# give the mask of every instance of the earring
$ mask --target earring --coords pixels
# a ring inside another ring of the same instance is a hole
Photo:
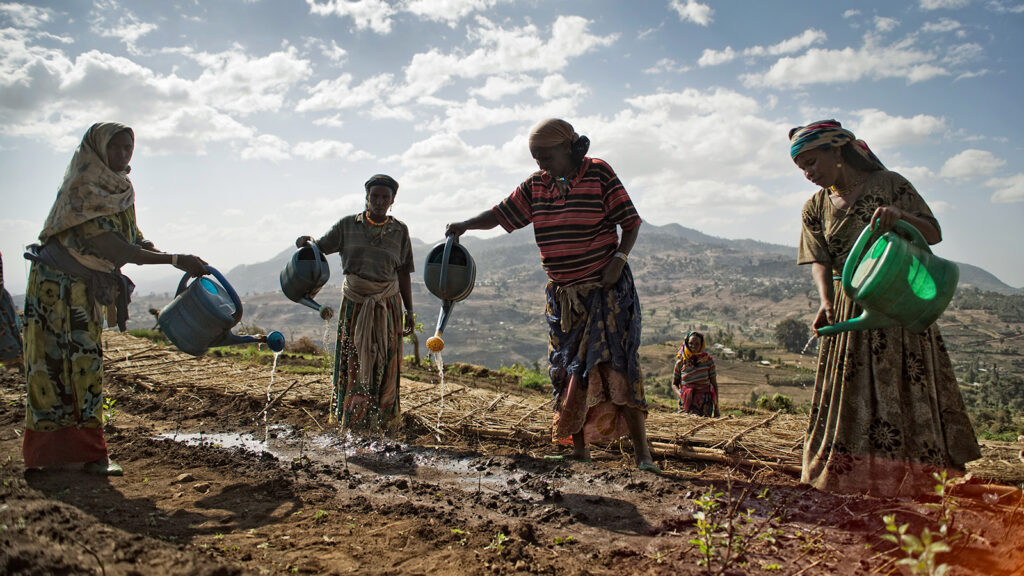
[[[837,163],[836,166],[838,168],[842,168],[843,166],[843,164],[841,163]]]

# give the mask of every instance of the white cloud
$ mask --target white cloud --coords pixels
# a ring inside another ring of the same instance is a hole
[[[395,9],[387,2],[383,0],[326,0],[322,3],[317,0],[306,0],[311,14],[326,16],[351,17],[357,29],[362,30],[367,28],[379,34],[389,34],[392,27],[392,17],[395,13]]]
[[[537,90],[537,94],[545,100],[552,100],[564,97],[573,96],[577,99],[581,98],[589,93],[589,89],[582,84],[570,82],[560,74],[551,74],[544,78]]]
[[[943,58],[944,63],[957,67],[964,66],[981,59],[984,53],[984,49],[978,44],[974,43],[966,43],[948,47],[946,54]]]
[[[7,3],[5,4],[0,4],[0,16],[7,20],[16,27],[27,28],[37,28],[49,22],[53,19],[53,13],[52,9],[39,7],[18,3]]]
[[[920,114],[910,117],[893,116],[879,109],[861,109],[851,113],[859,119],[854,132],[874,149],[893,149],[908,145],[916,145],[925,144],[943,136],[948,130],[947,120],[942,117]]]
[[[392,91],[394,78],[391,74],[380,74],[367,79],[355,87],[351,86],[353,78],[350,74],[345,73],[332,80],[322,80],[309,90],[309,96],[298,103],[295,110],[302,112],[345,109],[362,107],[379,101]]]
[[[996,13],[1005,13],[1020,14],[1024,13],[1024,4],[1016,4],[1008,7],[1003,0],[988,0],[986,7]]]
[[[689,21],[702,26],[707,27],[713,20],[714,10],[707,5],[693,0],[670,0],[669,7],[676,11],[682,21]]]
[[[956,9],[963,8],[969,5],[971,0],[920,0],[919,6],[923,10],[952,9]]]
[[[192,59],[204,67],[204,71],[195,81],[194,86],[202,96],[203,100],[215,106],[244,116],[255,112],[276,111],[283,107],[286,94],[294,86],[307,79],[312,73],[311,62],[298,56],[296,47],[288,46],[282,51],[274,52],[262,57],[254,57],[244,52],[241,46],[236,45],[231,50],[218,53],[185,53]]]
[[[860,15],[861,11],[854,9],[849,9],[845,11],[844,11],[842,15],[843,19],[847,19]]]
[[[888,17],[876,16],[874,20],[875,28],[877,31],[884,32],[889,32],[900,26],[900,21],[893,18]]]
[[[736,51],[730,46],[728,46],[723,50],[705,49],[698,61],[698,66],[705,67],[710,66],[714,66],[729,62],[735,59],[738,55]]]
[[[320,139],[316,141],[298,142],[291,151],[295,157],[317,160],[332,159],[338,159],[350,161],[356,161],[372,159],[373,155],[358,149],[352,143],[333,140]]]
[[[804,54],[796,57],[784,57],[775,62],[767,72],[745,75],[741,77],[745,85],[752,87],[796,88],[818,83],[853,83],[864,79],[903,78],[909,83],[921,82],[935,77],[950,74],[948,70],[936,64],[936,55],[930,52],[915,49],[909,40],[886,46],[877,45],[869,36],[862,47],[858,49],[848,47],[838,50],[829,50],[813,48]]]
[[[497,75],[488,77],[483,86],[470,89],[469,93],[493,101],[500,100],[506,96],[515,95],[538,85],[538,82],[532,78],[524,74],[517,75]]]
[[[245,148],[241,151],[240,155],[242,159],[251,160],[268,160],[274,162],[284,161],[291,157],[289,144],[280,137],[269,134],[262,134],[250,140]]]
[[[653,75],[667,73],[681,73],[689,71],[689,67],[678,63],[674,60],[670,58],[662,58],[652,66],[643,70],[642,73]]]
[[[139,39],[153,31],[157,30],[157,25],[142,21],[129,10],[121,6],[114,0],[98,0],[94,6],[92,16],[91,31],[103,37],[110,37],[119,39],[131,53],[137,53],[136,45]]]
[[[990,175],[997,169],[1007,163],[988,151],[975,149],[967,149],[950,158],[945,162],[940,170],[939,175],[944,178],[963,180],[985,177]]]
[[[413,14],[434,21],[444,22],[453,27],[461,20],[470,14],[476,12],[482,12],[491,8],[501,2],[507,2],[511,0],[405,0],[404,9]]]
[[[535,72],[554,72],[566,68],[571,60],[598,48],[611,45],[619,38],[617,34],[601,37],[589,33],[590,20],[576,16],[559,16],[552,25],[550,33],[544,33],[534,25],[512,28],[502,28],[484,18],[478,17],[476,27],[470,29],[468,39],[478,44],[478,48],[468,54],[444,53],[436,49],[414,55],[405,72],[405,84],[394,93],[393,103],[402,103],[414,99],[432,95],[456,78],[471,78],[490,75],[498,71],[504,74]]]
[[[923,25],[921,31],[929,33],[941,33],[950,32],[961,28],[961,23],[948,17],[944,17],[935,22],[928,22]]]
[[[991,179],[985,183],[988,187],[997,188],[990,200],[995,203],[1001,203],[1024,202],[1024,173],[1019,173],[1015,175],[1007,178]]]

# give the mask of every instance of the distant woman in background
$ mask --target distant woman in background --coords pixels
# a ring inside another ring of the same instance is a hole
[[[508,233],[532,224],[542,263],[549,279],[546,289],[546,315],[549,327],[549,370],[554,393],[553,440],[566,443],[571,437],[573,459],[589,460],[588,442],[612,441],[629,434],[639,469],[659,473],[647,445],[645,422],[647,407],[638,351],[641,337],[641,310],[632,275],[627,260],[642,222],[618,176],[606,162],[586,156],[590,141],[562,119],[548,119],[535,126],[529,136],[530,152],[539,168],[499,204],[466,221],[448,224],[446,234],[458,237],[468,229],[489,229],[501,225]]]
[[[22,346],[20,323],[11,296],[4,286],[2,255],[0,255],[0,364],[13,363],[21,364]]]
[[[339,314],[334,373],[334,402],[332,413],[344,427],[373,432],[393,432],[401,426],[399,388],[403,336],[412,332],[414,324],[411,278],[414,266],[410,235],[406,225],[388,214],[395,200],[399,183],[389,176],[378,173],[364,184],[366,208],[362,212],[344,217],[316,242],[323,254],[340,252],[344,274],[343,297]],[[313,238],[303,235],[295,241],[299,248]]]
[[[673,375],[672,388],[678,397],[678,412],[686,413],[709,417],[719,417],[718,394],[718,387],[714,360],[705,350],[705,340],[702,333],[693,331],[688,333],[678,353]]]
[[[133,283],[119,272],[123,264],[170,264],[194,276],[206,274],[205,262],[196,256],[159,253],[149,241],[144,239],[136,224],[134,187],[128,177],[134,146],[134,132],[121,123],[95,123],[86,133],[65,172],[64,179],[39,238],[40,244],[30,246],[24,256],[32,261],[27,286],[24,313],[24,358],[27,380],[26,431],[22,442],[26,468],[49,467],[85,462],[85,471],[103,475],[122,475],[121,467],[109,459],[102,428],[103,396],[102,383],[103,370],[101,332],[104,320],[124,330]]]
[[[918,335],[899,327],[849,332],[822,338],[810,418],[804,449],[802,480],[818,488],[838,492],[892,496],[930,492],[935,482],[930,473],[941,470],[962,471],[965,464],[981,456],[942,337],[934,324]],[[834,120],[824,120],[790,130],[791,157],[808,180],[821,188],[804,204],[798,264],[810,264],[821,303],[813,325],[814,329],[858,316],[862,310],[843,292],[840,280],[846,258],[861,231],[872,222],[885,232],[901,219],[916,227],[931,245],[941,241],[940,227],[924,200],[903,176],[887,170],[865,144]]]

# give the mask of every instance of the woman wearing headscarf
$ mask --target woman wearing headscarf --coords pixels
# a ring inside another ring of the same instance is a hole
[[[627,260],[642,222],[618,177],[607,162],[586,156],[590,140],[577,134],[567,121],[550,118],[533,127],[529,139],[530,151],[539,168],[499,204],[466,221],[448,224],[446,235],[459,236],[469,229],[490,229],[500,225],[509,233],[532,223],[543,267],[550,278],[546,288],[546,316],[549,328],[549,369],[554,395],[553,440],[573,443],[572,459],[589,460],[588,442],[604,442],[630,435],[639,468],[658,473],[650,454],[645,431],[646,401],[638,354],[641,328],[641,308]]]
[[[931,492],[935,470],[962,471],[965,464],[981,456],[940,332],[934,324],[918,335],[898,327],[842,333],[824,338],[820,348],[810,420],[804,447],[802,480],[818,488],[838,492],[892,496]],[[791,157],[807,179],[820,188],[804,205],[798,263],[809,264],[821,303],[813,325],[814,329],[860,315],[861,310],[843,291],[840,280],[846,258],[862,229],[873,223],[883,232],[891,229],[897,220],[903,220],[917,228],[930,245],[941,241],[941,228],[925,201],[904,177],[886,169],[865,143],[835,120],[824,120],[790,130]]]
[[[128,176],[134,145],[134,132],[120,122],[95,123],[84,136],[66,170],[62,184],[37,243],[27,249],[25,257],[32,261],[25,300],[23,336],[27,387],[26,431],[22,443],[27,468],[44,468],[84,462],[86,471],[106,475],[122,475],[122,468],[109,459],[102,428],[103,401],[101,332],[104,320],[124,330],[133,283],[119,272],[123,264],[170,264],[194,276],[206,273],[205,262],[197,256],[161,253],[140,232],[136,222],[134,188]]]
[[[344,217],[316,242],[323,254],[340,253],[345,276],[338,325],[334,372],[334,396],[332,402],[332,414],[344,427],[373,432],[394,432],[401,425],[399,387],[403,336],[412,332],[414,324],[411,278],[414,267],[410,236],[406,225],[388,214],[396,198],[399,183],[389,176],[379,173],[363,184],[366,192],[364,211]],[[298,248],[313,239],[309,236],[301,236],[295,241]]]
[[[672,388],[678,396],[678,412],[686,413],[709,417],[719,417],[717,377],[714,360],[705,350],[705,340],[702,333],[693,331],[687,334],[683,345],[677,354],[673,375]]]

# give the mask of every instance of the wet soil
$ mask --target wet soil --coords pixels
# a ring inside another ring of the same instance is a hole
[[[884,515],[891,514],[913,534],[938,527],[936,501],[884,500],[823,494],[773,469],[750,470],[703,463],[664,462],[664,476],[637,471],[625,452],[595,451],[593,463],[546,460],[561,449],[447,437],[443,443],[407,418],[404,433],[394,438],[357,438],[327,424],[326,400],[281,400],[271,414],[269,431],[261,427],[264,400],[197,383],[189,389],[144,386],[121,375],[106,382],[106,393],[117,399],[106,434],[112,455],[126,469],[124,477],[100,478],[72,469],[52,471],[25,470],[20,451],[25,401],[22,375],[0,369],[0,574],[571,574],[905,574],[893,563],[906,555],[884,540]],[[1024,507],[1018,493],[953,499],[953,551],[938,557],[956,574],[1024,574]],[[706,565],[699,545],[702,503],[710,508],[712,560]],[[470,371],[458,383],[474,385]],[[732,552],[725,555],[731,525]],[[502,386],[486,379],[480,385]]]

